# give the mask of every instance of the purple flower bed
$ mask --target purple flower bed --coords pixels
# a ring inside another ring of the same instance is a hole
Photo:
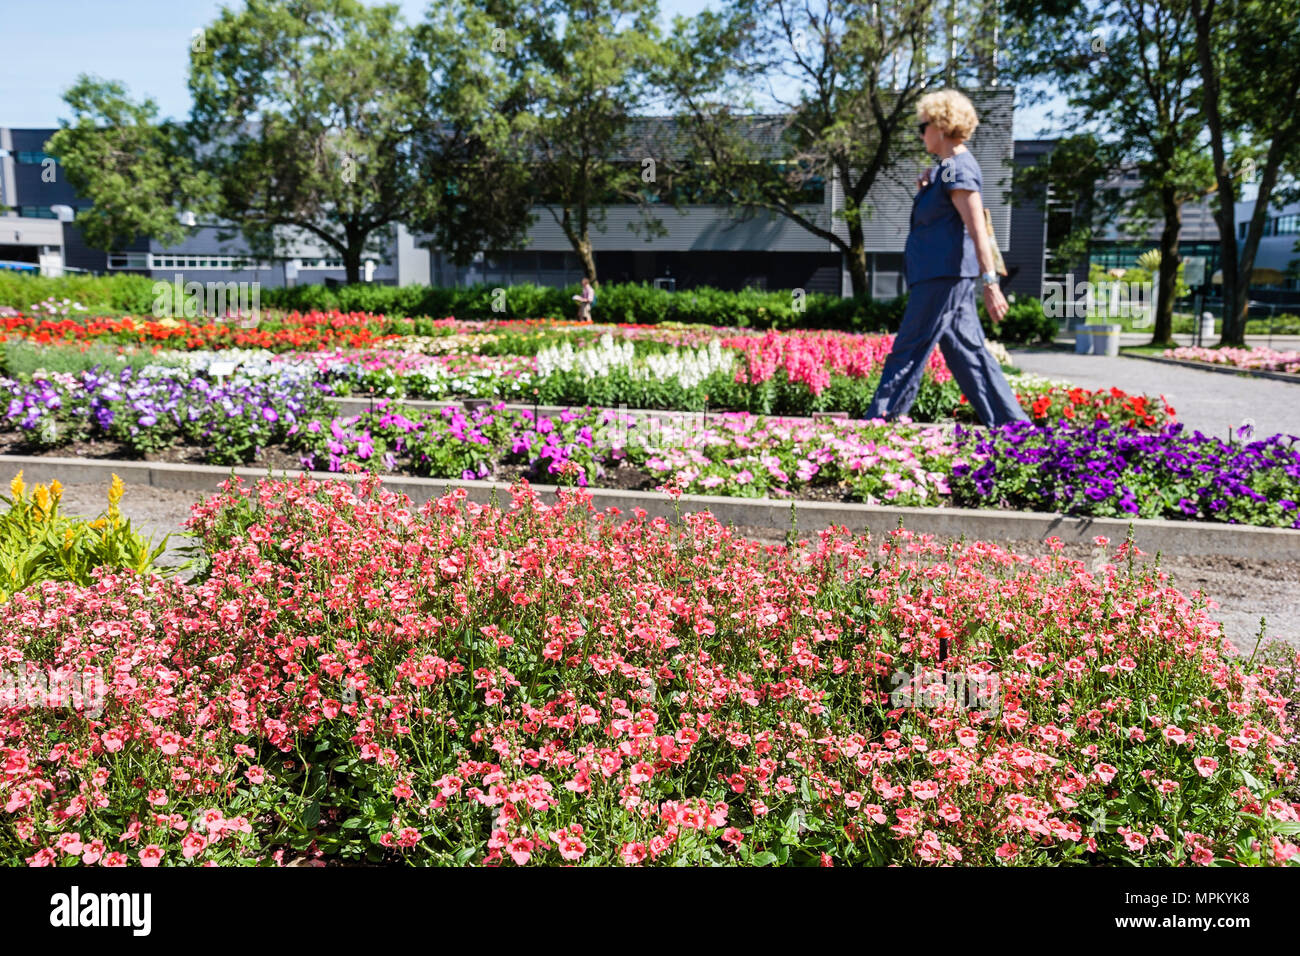
[[[992,431],[957,430],[959,461],[954,467],[952,486],[955,504],[977,507],[997,507],[1101,516],[1190,519],[1300,528],[1300,450],[1296,436],[1276,436],[1240,445],[1194,432],[1188,435],[1181,424],[1170,425],[1154,435],[1100,421],[1090,425],[1014,423]]]
[[[76,374],[50,374],[25,382],[0,378],[0,403],[8,430],[19,432],[30,444],[51,448],[84,439],[108,439],[122,442],[138,454],[156,451],[179,443],[210,448],[209,461],[228,465],[252,460],[261,449],[284,441],[290,428],[299,421],[327,412],[323,397],[327,390],[312,382],[309,372],[286,369],[274,376],[240,376],[218,383],[179,368],[151,367],[139,373],[130,368],[108,371],[98,368]]]

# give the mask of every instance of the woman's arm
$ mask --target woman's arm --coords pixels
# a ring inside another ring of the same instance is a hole
[[[952,189],[949,194],[962,219],[968,234],[972,237],[982,273],[995,273],[995,263],[989,237],[985,228],[982,201],[978,190]],[[1009,308],[998,284],[984,285],[985,305],[991,319],[995,324],[1000,322]]]

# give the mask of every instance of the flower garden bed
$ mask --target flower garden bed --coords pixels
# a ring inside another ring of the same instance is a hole
[[[1300,449],[1278,436],[1242,445],[1182,432],[1164,400],[1015,376],[1017,394],[1034,422],[993,431],[847,420],[788,421],[772,411],[859,413],[868,402],[892,339],[839,333],[731,334],[725,330],[629,327],[613,330],[559,323],[474,323],[406,319],[423,338],[402,337],[399,320],[363,315],[285,316],[280,327],[250,329],[284,351],[210,347],[219,336],[179,322],[184,349],[148,353],[148,361],[111,368],[96,355],[91,369],[32,372],[0,381],[0,454],[46,454],[337,470],[354,466],[400,475],[531,480],[636,489],[668,484],[698,494],[1027,510],[1080,515],[1184,518],[1300,528]],[[707,420],[638,415],[585,406],[547,416],[518,407],[419,409],[379,398],[528,397],[536,400],[675,409],[710,408]],[[931,359],[917,407],[920,418],[963,417],[966,409],[938,351]],[[80,325],[88,342],[130,334],[162,335],[154,323],[141,330],[127,319]],[[293,340],[327,341],[331,336],[368,336],[383,348],[295,352]],[[376,408],[349,415],[331,402],[346,396],[371,395]],[[21,328],[13,318],[12,336],[28,349],[50,320]]]
[[[377,485],[306,480],[231,487],[194,509],[203,556],[191,582],[108,573],[91,586],[49,581],[0,604],[0,644],[7,661],[28,670],[75,674],[90,698],[68,711],[17,700],[0,721],[0,852],[9,865],[279,864],[294,858],[439,864],[1268,864],[1298,861],[1296,770],[1287,702],[1296,680],[1295,650],[1236,657],[1203,606],[1188,600],[1125,545],[1097,572],[1059,555],[1031,560],[985,543],[942,544],[901,531],[870,539],[831,530],[792,550],[739,540],[705,514],[679,524],[596,512],[578,491],[545,508],[521,485],[501,508],[475,506],[456,493],[417,507]]]
[[[1225,348],[1185,347],[1164,350],[1163,357],[1185,362],[1192,362],[1227,366],[1241,370],[1279,372],[1291,375],[1300,375],[1300,351],[1279,351],[1264,347],[1257,346],[1250,349]]]

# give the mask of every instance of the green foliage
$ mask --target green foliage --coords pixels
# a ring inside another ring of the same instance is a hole
[[[99,366],[118,370],[128,367],[139,370],[148,365],[158,366],[175,363],[147,349],[126,348],[94,342],[78,345],[38,344],[26,339],[14,339],[0,343],[0,367],[9,377],[29,377],[38,371],[48,374],[61,373],[75,375]]]
[[[157,106],[150,98],[137,105],[128,98],[125,87],[117,82],[99,80],[83,74],[64,96],[76,119],[51,137],[48,146],[79,195],[93,201],[91,208],[81,210],[76,221],[89,247],[115,252],[142,235],[147,235],[168,247],[185,239],[186,231],[177,218],[181,210],[202,211],[210,208],[216,192],[216,181],[197,167],[184,127],[174,123],[155,121]]]
[[[225,8],[205,30],[205,45],[191,54],[192,127],[204,133],[204,166],[220,184],[219,216],[240,225],[252,253],[261,257],[289,239],[275,227],[304,229],[342,256],[350,280],[358,281],[363,254],[381,251],[395,224],[434,215],[440,198],[438,186],[421,170],[421,136],[436,123],[426,107],[434,79],[395,5],[371,6],[352,0],[301,0],[292,4],[251,0],[242,9]]]
[[[122,482],[115,474],[108,495],[109,508],[93,521],[60,515],[61,487],[56,480],[50,486],[36,485],[29,495],[20,471],[10,483],[11,497],[0,496],[0,501],[9,506],[0,516],[0,602],[27,586],[45,581],[67,581],[82,585],[92,584],[92,571],[97,568],[128,569],[141,573],[157,571],[156,561],[165,550],[169,536],[156,546],[132,529],[130,521],[121,518],[118,504],[125,490]]]
[[[991,323],[985,310],[982,295],[977,300],[977,310],[986,337],[1006,344],[1027,344],[1050,343],[1060,331],[1060,320],[1046,315],[1041,301],[1033,297],[1019,297],[1009,305],[1008,312],[996,327]]]
[[[795,297],[790,290],[766,291],[751,289],[732,291],[701,287],[672,292],[641,283],[602,284],[592,314],[597,321],[648,324],[674,322],[758,328],[827,328],[860,331],[897,331],[906,305],[906,297],[885,301],[810,293],[803,298],[804,311],[794,310]],[[579,287],[557,288],[524,284],[508,286],[499,298],[492,287],[480,285],[466,287],[382,286],[360,284],[328,288],[318,285],[263,290],[262,305],[286,309],[338,309],[344,311],[370,311],[393,315],[453,316],[463,319],[575,318],[577,312],[571,298]],[[498,302],[504,306],[499,312],[493,308]]]
[[[156,280],[136,274],[115,273],[104,276],[77,274],[54,278],[0,269],[0,305],[11,307],[30,314],[36,314],[35,306],[50,299],[76,316],[79,312],[71,308],[75,303],[94,313],[121,312],[142,315],[149,314],[155,297],[153,289]],[[63,299],[69,303],[63,307]]]

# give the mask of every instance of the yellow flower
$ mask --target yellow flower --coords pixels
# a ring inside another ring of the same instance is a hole
[[[117,474],[113,472],[112,481],[108,494],[110,508],[115,508],[118,503],[123,496],[125,489],[125,485]]]
[[[50,483],[49,488],[50,493],[54,501],[58,502],[61,498],[63,487],[59,481],[56,479]]]
[[[97,518],[89,523],[89,527],[96,530],[100,530],[107,526],[107,520],[103,518]]]
[[[10,483],[10,490],[12,495],[16,498],[21,499],[24,495],[26,486],[23,480],[23,470],[20,470]]]
[[[74,535],[72,528],[67,528],[65,531],[63,544],[64,550],[70,549],[73,543]]]
[[[49,491],[44,484],[39,484],[35,487],[33,499],[35,506],[37,521],[43,520],[49,513],[51,501],[51,497]]]

